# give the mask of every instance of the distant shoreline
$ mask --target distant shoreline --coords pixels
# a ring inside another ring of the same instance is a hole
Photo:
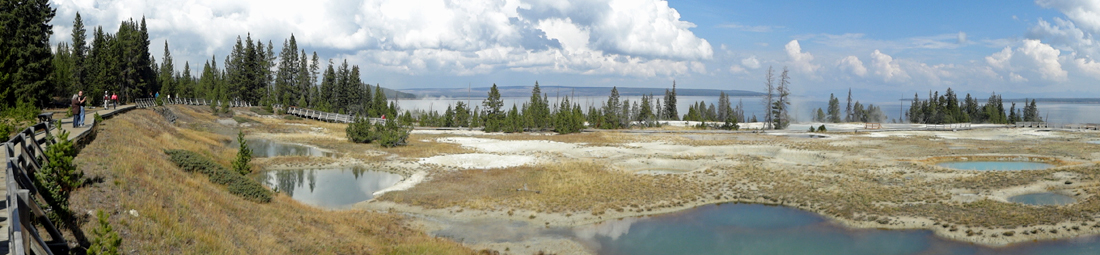
[[[1100,98],[1011,98],[1009,99],[1003,99],[1002,102],[1030,102],[1032,99],[1038,103],[1063,103],[1086,104],[1100,104]],[[903,98],[898,101],[911,101],[914,99],[908,98]],[[979,101],[983,101],[980,98]]]
[[[476,88],[421,88],[399,89],[400,92],[416,95],[417,99],[423,98],[442,97],[464,98],[468,96],[474,98],[484,98],[490,89],[489,87],[480,87]],[[605,97],[610,95],[611,87],[580,87],[558,86],[540,86],[541,93],[550,96],[557,96],[592,97],[596,96]],[[676,88],[676,96],[718,96],[722,91],[732,97],[752,97],[765,95],[763,93],[752,91],[740,90],[696,89]],[[620,96],[632,96],[653,95],[658,98],[663,97],[666,89],[671,90],[671,88],[650,88],[628,87],[617,87]],[[497,86],[502,97],[529,97],[534,86]]]

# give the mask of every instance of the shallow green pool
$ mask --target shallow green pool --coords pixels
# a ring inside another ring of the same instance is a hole
[[[599,254],[820,254],[954,254],[962,255],[981,254],[1100,254],[1100,238],[1092,237],[1067,240],[1028,243],[997,248],[992,248],[937,238],[929,230],[900,230],[850,229],[836,225],[815,214],[792,208],[750,204],[728,204],[703,206],[682,212],[646,218],[629,218],[607,222],[597,225],[578,227],[573,230],[575,238],[598,250]]]
[[[246,142],[252,151],[252,157],[298,156],[332,157],[335,154],[324,151],[314,147],[296,144],[279,142],[267,139],[262,139],[257,138],[253,139],[247,139]],[[234,141],[233,147],[239,146]]]
[[[945,162],[937,164],[938,166],[955,169],[964,170],[982,170],[1005,171],[1032,170],[1039,170],[1053,167],[1053,165],[1039,162],[1013,161],[960,161],[956,162]]]
[[[1014,196],[1007,199],[1011,202],[1035,205],[1064,205],[1076,202],[1076,199],[1070,196],[1049,192],[1045,192],[1041,193],[1033,193]]]
[[[346,208],[353,204],[371,199],[376,191],[390,187],[403,179],[400,175],[384,172],[366,170],[362,168],[338,168],[336,169],[284,170],[267,171],[263,176],[265,182],[268,186],[277,188],[281,193],[288,194],[294,199],[304,203],[325,208],[337,209]]]

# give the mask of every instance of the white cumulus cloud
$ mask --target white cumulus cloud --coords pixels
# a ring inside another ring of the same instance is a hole
[[[888,82],[899,81],[904,81],[910,77],[900,66],[898,62],[894,60],[892,56],[882,53],[878,49],[871,53],[872,63],[872,67],[876,75],[883,77],[884,81]]]
[[[54,43],[68,40],[73,16],[80,11],[90,32],[94,26],[103,26],[107,32],[114,32],[121,20],[146,18],[152,41],[151,52],[159,59],[164,40],[169,42],[173,57],[179,62],[189,59],[194,67],[217,53],[220,60],[231,48],[237,36],[251,35],[253,39],[266,43],[270,40],[279,48],[283,40],[294,34],[300,47],[310,51],[316,50],[327,58],[349,58],[355,64],[412,74],[440,73],[462,75],[489,73],[502,70],[586,74],[613,74],[644,77],[685,73],[699,67],[698,61],[712,58],[713,52],[710,43],[691,32],[695,25],[681,19],[680,13],[661,0],[466,0],[323,0],[307,2],[280,0],[244,0],[236,1],[190,0],[173,1],[163,0],[59,0],[52,3],[57,7]]]
[[[742,59],[741,61],[741,65],[747,68],[751,69],[755,69],[760,68],[760,63],[758,59],[754,56],[750,56],[750,57]]]
[[[812,63],[814,56],[808,52],[803,52],[799,43],[797,40],[793,40],[784,46],[793,70],[806,74],[813,75],[820,66]]]
[[[1060,60],[1061,52],[1050,45],[1033,39],[1025,39],[1022,45],[1013,50],[1011,47],[1007,47],[1000,51],[989,56],[985,57],[986,62],[996,70],[1007,72],[1008,80],[1018,82],[1028,80],[1026,75],[1035,75],[1042,79],[1052,81],[1065,81],[1069,73],[1063,69]]]
[[[861,77],[865,76],[867,72],[866,68],[861,60],[855,56],[847,56],[847,57],[840,59],[837,64],[837,67],[843,71],[851,73]]]

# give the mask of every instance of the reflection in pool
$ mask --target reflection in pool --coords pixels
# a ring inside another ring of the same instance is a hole
[[[279,192],[289,195],[300,202],[316,206],[335,209],[346,208],[353,204],[371,199],[374,192],[392,186],[403,179],[401,175],[376,171],[371,171],[358,167],[348,168],[301,170],[275,170],[266,172],[262,177],[264,183],[270,187],[276,187]]]
[[[1070,196],[1049,192],[1045,192],[1041,193],[1034,193],[1019,195],[1008,198],[1009,201],[1012,202],[1033,205],[1067,205],[1076,202],[1076,199]]]
[[[750,204],[705,205],[679,213],[643,218],[628,218],[606,222],[596,225],[577,227],[573,231],[577,239],[598,250],[599,254],[836,254],[1097,254],[1100,250],[1100,238],[1090,237],[1067,240],[1027,243],[998,248],[991,248],[937,238],[929,230],[903,230],[849,229],[834,224],[815,214],[792,208]]]
[[[1054,167],[1050,164],[1038,162],[1014,161],[960,161],[956,162],[945,162],[937,164],[938,166],[955,169],[964,170],[987,170],[1004,171],[1027,170],[1039,170]]]
[[[265,157],[288,156],[304,156],[327,157],[331,157],[335,156],[333,153],[324,151],[314,147],[297,144],[279,142],[267,139],[254,138],[252,139],[247,139],[248,147],[253,150],[252,157]],[[232,147],[238,147],[235,141]]]

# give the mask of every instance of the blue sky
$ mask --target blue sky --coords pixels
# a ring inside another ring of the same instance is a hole
[[[243,0],[239,1],[190,0],[180,1],[115,0],[111,1],[57,0],[53,42],[70,40],[72,18],[78,10],[88,26],[101,25],[113,32],[121,20],[146,16],[152,39],[151,52],[160,60],[164,41],[168,41],[178,68],[188,60],[195,72],[210,55],[226,56],[236,36],[251,33],[254,39],[279,44],[291,34],[296,34],[299,45],[337,63],[344,59],[363,68],[363,81],[394,88],[454,87],[500,85],[531,85],[537,80],[543,85],[669,87],[674,79],[679,87],[760,90],[766,68],[790,68],[794,95],[815,98],[852,89],[857,97],[887,100],[951,88],[983,97],[994,91],[1010,97],[1100,97],[1096,84],[1100,79],[1100,46],[1092,36],[1100,32],[1100,3],[1096,1],[764,1],[638,0],[337,0],[312,2]]]

